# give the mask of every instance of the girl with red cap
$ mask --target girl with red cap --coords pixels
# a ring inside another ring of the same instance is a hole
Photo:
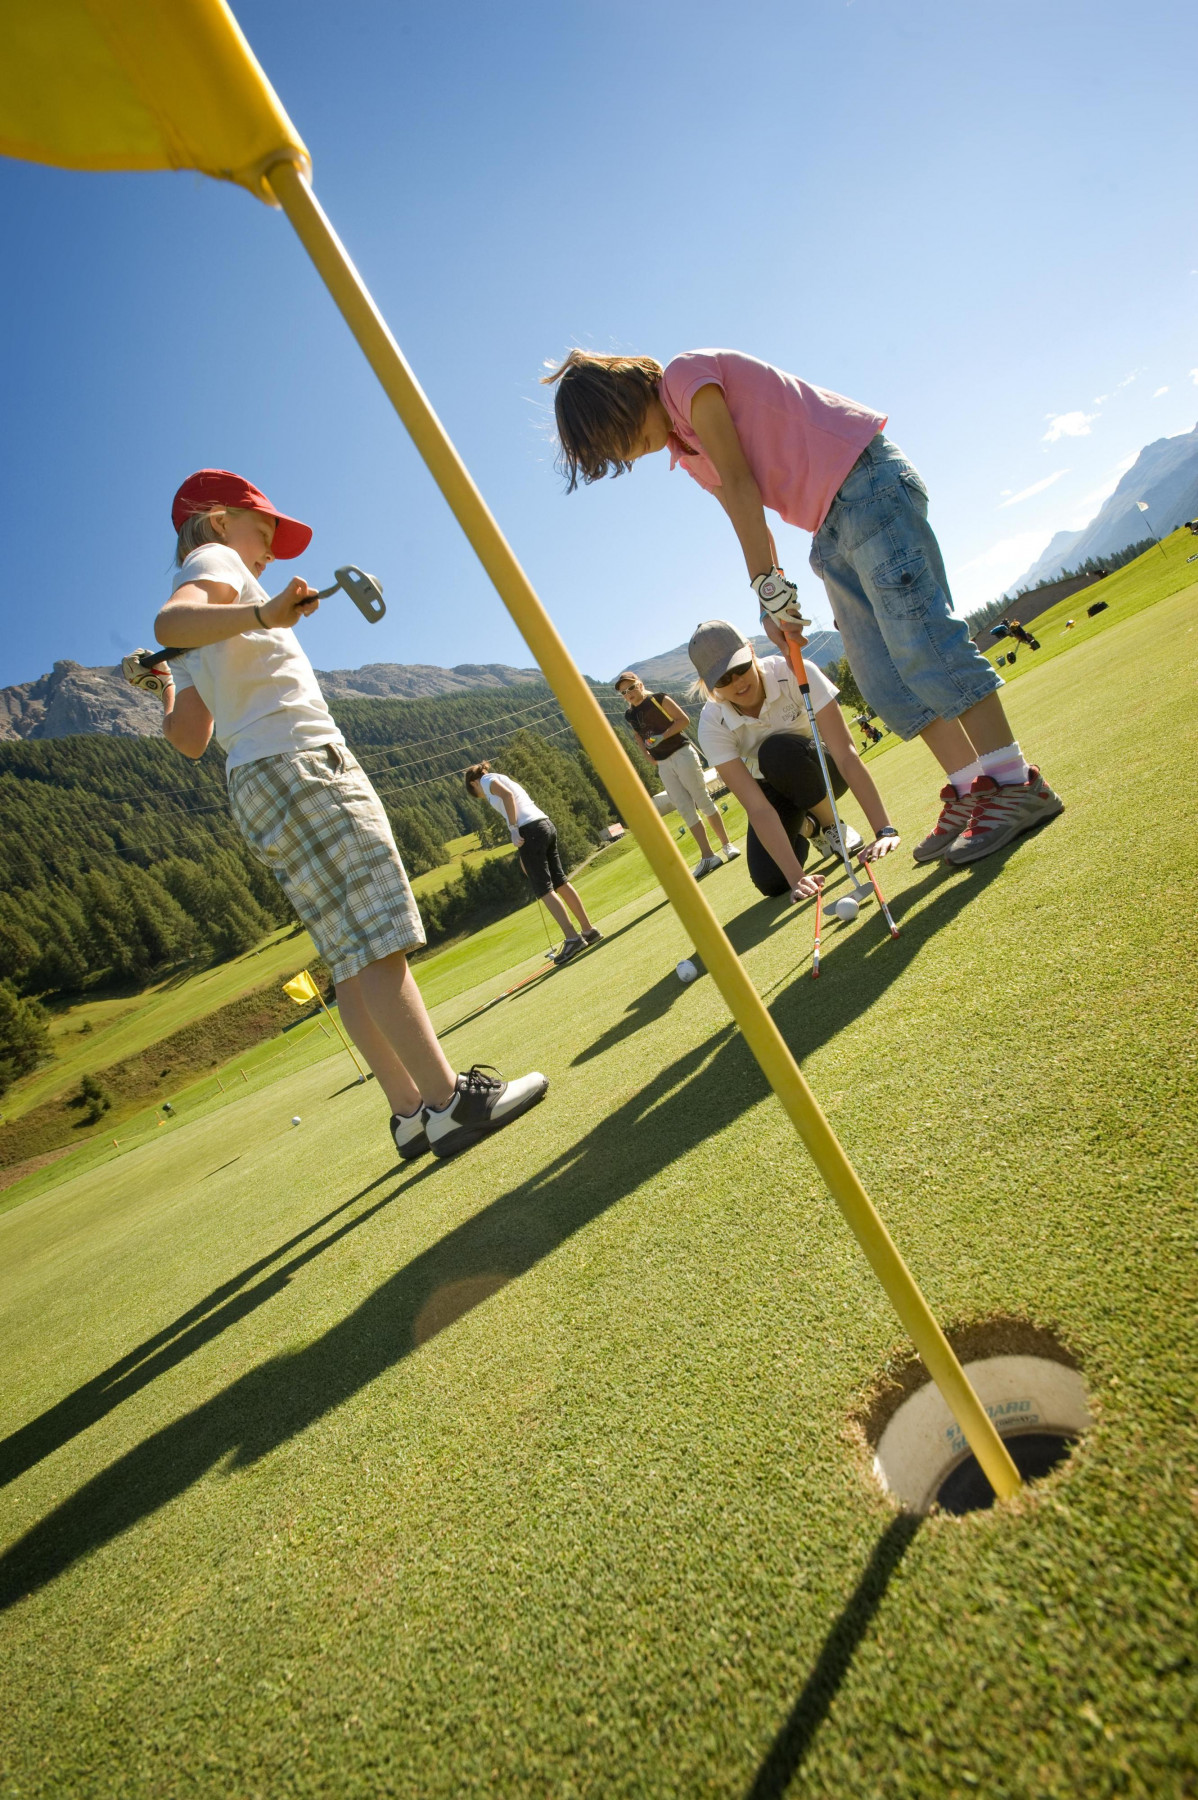
[[[185,654],[145,672],[144,685],[163,695],[165,735],[174,748],[192,759],[202,756],[214,734],[224,750],[231,809],[249,849],[273,872],[332,972],[343,1021],[389,1097],[393,1140],[401,1157],[451,1156],[514,1119],[542,1098],[549,1084],[539,1072],[506,1083],[476,1067],[457,1075],[443,1054],[408,962],[408,952],[425,944],[420,916],[381,800],[341,736],[293,628],[318,608],[317,592],[298,576],[272,599],[258,583],[269,563],[302,555],[312,538],[311,528],[280,513],[255,486],[228,471],[204,470],[190,477],[176,494],[171,516],[178,536],[174,590],[154,622],[159,641],[184,648]]]

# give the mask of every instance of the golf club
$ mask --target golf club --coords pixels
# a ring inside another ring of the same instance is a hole
[[[867,876],[873,887],[879,903],[880,908],[887,923],[892,937],[897,939],[899,935],[899,930],[890,912],[870,863],[866,861],[863,865]]]
[[[820,971],[820,946],[822,907],[822,889],[817,889],[816,896],[814,939],[812,972],[812,978],[818,978]]]
[[[854,897],[868,896],[869,891],[866,883],[860,881],[852,865],[847,851],[845,834],[838,812],[823,745],[818,729],[810,694],[808,680],[800,647],[788,634],[786,640],[788,658],[799,685],[819,762],[826,795],[831,809],[841,855]]]
[[[348,595],[368,622],[376,623],[383,618],[386,608],[382,593],[382,584],[353,565],[345,565],[334,570],[335,579],[330,587],[318,591],[314,598],[324,600],[340,590]],[[147,668],[164,659],[169,659],[188,653],[182,647],[168,647],[162,649],[142,652],[137,659],[140,665]]]
[[[382,594],[382,586],[378,579],[365,573],[354,565],[345,565],[334,570],[334,581],[331,586],[318,592],[315,599],[327,599],[340,589],[346,593],[369,622],[376,623],[384,616],[386,609]]]

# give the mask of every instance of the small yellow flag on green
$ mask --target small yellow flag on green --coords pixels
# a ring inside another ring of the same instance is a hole
[[[283,990],[296,1004],[302,1004],[319,999],[319,992],[312,978],[306,969],[302,971],[283,985]]]

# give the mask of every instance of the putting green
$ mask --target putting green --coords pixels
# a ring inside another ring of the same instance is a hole
[[[1191,829],[1198,592],[1191,588],[1020,677],[1009,695],[1015,725],[1069,805],[1050,829],[969,871],[883,866],[903,936],[891,944],[873,911],[826,932],[822,980],[810,982],[811,913],[753,899],[742,862],[705,886],[930,1299],[947,1324],[1012,1314],[1055,1329],[1082,1362],[1098,1421],[1074,1463],[1009,1508],[963,1520],[895,1518],[845,1422],[902,1337],[886,1303],[705,978],[684,989],[672,969],[688,947],[672,912],[648,894],[612,909],[608,942],[457,1028],[453,1056],[549,1072],[548,1101],[494,1142],[453,1163],[395,1170],[376,1087],[339,1089],[330,1059],[297,1070],[1,1216],[4,1723],[0,1724],[0,1792],[16,1795],[782,1795],[1183,1795],[1194,1786],[1193,1069]],[[913,837],[931,818],[936,778],[920,746],[903,746],[876,766],[901,827]]]

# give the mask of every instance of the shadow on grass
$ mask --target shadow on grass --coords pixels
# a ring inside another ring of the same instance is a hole
[[[555,965],[535,970],[515,986],[483,1002],[469,1013],[438,1030],[438,1036],[441,1041],[463,1026],[474,1021],[504,1001],[517,999],[537,988],[548,975],[565,974],[568,968],[575,967],[582,958],[576,958],[560,969]],[[629,931],[635,929],[653,914],[671,903],[664,898],[612,932],[605,933],[601,941],[586,951],[588,957],[598,953]]]
[[[395,1171],[391,1170],[214,1290],[179,1317],[60,1402],[0,1442],[0,1487],[5,1486],[100,1420],[132,1396],[280,1292],[299,1269],[373,1217],[413,1183],[406,1181],[362,1212],[275,1269],[251,1287],[246,1285],[386,1181],[394,1179]]]
[[[893,1519],[881,1536],[855,1590],[826,1637],[819,1656],[791,1712],[775,1738],[746,1795],[746,1800],[781,1800],[805,1760],[893,1576],[922,1523],[919,1515],[901,1514]]]
[[[233,1472],[257,1461],[340,1406],[443,1330],[529,1270],[624,1197],[644,1187],[702,1139],[716,1136],[766,1096],[768,1086],[743,1041],[730,1024],[681,1056],[539,1173],[494,1201],[392,1275],[359,1306],[312,1344],[264,1363],[148,1438],[83,1486],[0,1556],[0,1609],[41,1587],[178,1496],[222,1462]],[[790,984],[772,1010],[798,1056],[809,1054],[834,1035],[908,966],[931,936],[976,893],[977,878],[940,887],[895,943],[883,934],[850,933],[838,945],[825,982]],[[187,1317],[7,1441],[10,1456],[21,1442],[28,1464],[112,1409],[114,1383],[132,1392],[284,1286],[289,1273],[394,1199],[393,1192],[249,1291],[232,1296],[213,1314],[221,1289],[195,1309],[194,1341],[186,1336]],[[770,922],[764,918],[734,930],[737,938]],[[430,1163],[414,1180],[437,1176],[440,1166]],[[145,1367],[155,1351],[159,1366]]]
[[[821,980],[797,986],[809,969],[814,909],[796,910],[789,902],[767,897],[759,900],[726,924],[725,932],[740,957],[780,930],[795,933],[795,952],[801,967],[781,979],[789,984],[786,996],[772,1005],[775,1016],[797,1057],[809,1054],[868,1007],[908,968],[937,932],[952,920],[1001,869],[1002,859],[992,858],[960,880],[949,880],[961,872],[932,867],[896,900],[900,936],[891,940],[875,904],[866,906],[855,926],[843,930],[825,914]],[[590,1061],[662,1017],[687,990],[672,970],[630,1002],[626,1014],[574,1057],[574,1066]],[[846,879],[839,870],[828,879],[826,891],[831,896]],[[928,901],[918,914],[911,913],[912,902]]]

